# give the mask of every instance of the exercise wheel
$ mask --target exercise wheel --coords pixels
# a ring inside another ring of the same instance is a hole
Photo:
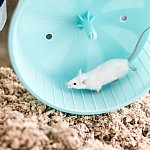
[[[13,17],[10,28],[9,37],[9,51],[13,67],[20,80],[29,91],[37,98],[44,103],[51,107],[68,113],[86,115],[99,114],[109,112],[129,104],[149,90],[150,86],[150,36],[149,32],[145,35],[131,64],[137,68],[136,72],[130,71],[126,77],[108,85],[104,86],[99,94],[95,94],[91,91],[85,90],[72,90],[65,87],[67,81],[75,77],[80,68],[85,72],[89,71],[105,61],[114,58],[128,58],[132,52],[141,34],[150,24],[150,0],[90,0],[46,0],[42,1],[32,0],[20,0]]]

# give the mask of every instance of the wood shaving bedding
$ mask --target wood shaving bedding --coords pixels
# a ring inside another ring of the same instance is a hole
[[[0,150],[116,150],[150,150],[150,101],[150,95],[149,93],[138,101],[128,106],[118,110],[111,113],[101,115],[89,116],[80,116],[65,114],[53,109],[49,108],[37,100],[27,92],[27,91],[20,83],[17,78],[12,69],[8,68],[0,68]]]

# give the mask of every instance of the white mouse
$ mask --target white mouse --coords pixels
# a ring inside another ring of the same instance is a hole
[[[145,30],[144,30],[139,39],[136,45],[134,50],[129,58],[130,59],[113,59],[105,62],[94,69],[93,70],[86,73],[82,73],[81,68],[77,76],[70,81],[66,84],[67,88],[82,89],[84,89],[95,90],[98,94],[99,92],[103,86],[116,80],[122,78],[127,75],[127,74],[129,70],[130,69],[134,71],[136,71],[136,68],[133,68],[130,64],[130,62],[135,54],[141,41],[143,36],[144,36],[144,33],[150,29],[150,27],[149,27]]]

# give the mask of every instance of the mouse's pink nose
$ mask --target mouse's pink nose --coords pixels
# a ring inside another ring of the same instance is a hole
[[[66,84],[67,89],[68,88],[71,88],[71,84]]]

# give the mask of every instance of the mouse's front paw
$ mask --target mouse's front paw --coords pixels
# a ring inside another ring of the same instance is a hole
[[[116,83],[119,79],[115,79],[117,80],[112,81],[112,83]]]
[[[95,90],[94,94],[99,94],[101,90],[102,89],[99,89]]]

